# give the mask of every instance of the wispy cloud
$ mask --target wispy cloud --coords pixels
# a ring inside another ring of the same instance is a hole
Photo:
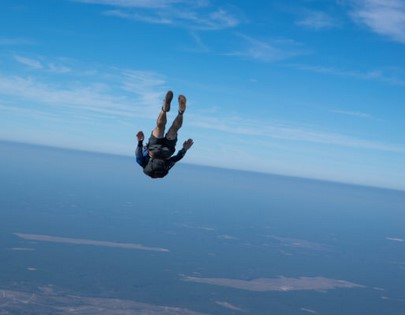
[[[111,96],[103,93],[103,86],[94,84],[85,86],[69,87],[67,86],[63,88],[49,83],[41,82],[38,78],[19,76],[6,76],[0,75],[0,94],[14,97],[43,105],[45,104],[57,107],[63,106],[89,108],[87,109],[106,108],[114,107],[116,104]]]
[[[351,16],[358,22],[368,27],[374,32],[388,37],[393,40],[401,43],[405,43],[405,1],[401,0],[356,0],[353,11],[351,12]]]
[[[303,27],[311,29],[325,29],[334,27],[337,25],[337,21],[331,16],[326,13],[321,11],[307,10],[303,10],[301,14],[302,15],[300,19],[296,21],[296,24]]]
[[[71,71],[71,69],[67,66],[59,62],[55,61],[44,61],[37,59],[32,58],[19,55],[14,55],[14,60],[23,65],[34,70],[42,70],[54,73],[67,73]]]
[[[73,1],[91,4],[107,5],[113,8],[104,11],[103,14],[113,16],[130,19],[142,22],[156,24],[165,24],[191,29],[214,30],[236,27],[240,23],[240,18],[233,12],[231,12],[230,7],[216,7],[211,5],[209,1],[202,0],[198,1],[182,0],[161,0],[157,1],[123,0],[73,0]]]
[[[89,116],[102,114],[119,117],[148,117],[152,114],[151,107],[162,102],[165,82],[164,76],[151,71],[140,71],[112,68],[87,71],[80,69],[72,69],[56,64],[42,57],[39,60],[20,56],[12,56],[15,61],[39,72],[29,71],[29,76],[24,73],[15,75],[0,74],[0,95],[14,101],[16,107],[21,107],[21,104],[29,104],[37,109],[46,112],[50,110],[67,110],[81,114],[86,111]],[[69,77],[63,74],[69,70]],[[14,106],[9,102],[9,107]],[[156,114],[156,109],[152,112]]]
[[[337,114],[351,116],[361,118],[371,118],[371,115],[366,113],[360,112],[347,111],[339,110],[332,110],[332,112]]]
[[[305,54],[307,53],[300,44],[292,40],[267,40],[269,41],[262,40],[243,34],[238,34],[238,37],[243,40],[238,42],[242,46],[236,51],[227,53],[226,55],[243,57],[260,61],[267,62],[273,62],[290,58],[299,55]]]
[[[47,66],[47,70],[54,73],[66,73],[71,72],[71,71],[70,67],[66,66],[67,65],[53,63],[49,63]]]
[[[228,28],[237,26],[239,24],[239,20],[234,15],[230,14],[227,10],[220,8],[213,11],[208,15],[208,19],[203,22],[207,24],[207,25],[211,24],[211,27],[216,27],[218,26]]]
[[[141,104],[150,106],[159,103],[162,93],[163,88],[166,82],[164,76],[155,72],[149,71],[125,70],[121,71],[122,75],[122,81],[121,85],[122,89],[138,96],[138,100]]]
[[[34,108],[37,114],[42,110],[46,113],[52,112],[54,118],[57,112],[63,112],[67,110],[77,116],[91,118],[92,116],[105,115],[118,118],[140,118],[155,119],[157,104],[161,104],[162,96],[162,91],[165,91],[165,82],[161,75],[150,72],[146,72],[125,70],[115,75],[114,81],[120,79],[120,86],[118,91],[105,84],[95,82],[91,83],[85,82],[65,84],[61,87],[42,81],[38,78],[30,78],[19,76],[8,76],[0,75],[0,95],[11,97],[16,100],[3,105],[0,110],[4,111],[11,108],[24,114],[30,113]],[[243,117],[230,117],[223,113],[218,113],[214,116],[201,113],[189,113],[188,125],[199,128],[243,136],[257,136],[276,139],[323,144],[372,150],[405,153],[405,147],[393,144],[387,144],[374,141],[361,139],[338,133],[326,132],[288,122],[284,123],[254,120]],[[19,104],[31,104],[27,108]],[[125,94],[129,91],[131,95]]]
[[[164,10],[150,11],[137,11],[117,9],[105,11],[104,14],[107,15],[136,20],[142,22],[154,24],[164,24],[187,28],[203,30],[216,30],[234,27],[239,24],[239,20],[224,10],[220,9],[205,14],[197,12],[191,9],[183,8],[185,9],[166,8]]]
[[[27,109],[26,113],[33,109],[47,113],[57,114],[69,111],[72,117],[76,116],[80,117],[97,118],[101,115],[111,118],[140,118],[155,119],[157,114],[156,110],[160,104],[166,87],[165,75],[149,71],[144,71],[125,69],[110,68],[94,70],[93,75],[82,76],[78,75],[74,76],[75,72],[68,78],[58,73],[49,73],[49,77],[44,76],[42,72],[37,76],[32,72],[29,76],[0,74],[0,93],[7,102],[0,108],[3,112],[7,107]],[[381,143],[373,140],[361,139],[337,132],[324,131],[290,122],[273,122],[266,120],[249,119],[249,117],[230,116],[226,113],[217,112],[215,116],[205,112],[197,110],[188,114],[188,125],[197,128],[247,137],[254,136],[291,141],[323,144],[372,150],[405,153],[405,147],[394,144]],[[82,74],[84,71],[75,71]]]
[[[206,116],[202,116],[197,118],[192,118],[190,124],[196,127],[204,128],[223,132],[233,134],[248,136],[257,136],[283,140],[322,144],[361,149],[381,151],[401,153],[405,153],[405,147],[400,145],[383,143],[371,140],[361,139],[348,135],[336,132],[331,132],[308,127],[291,122],[274,122],[254,120],[238,117],[215,118]]]
[[[161,16],[161,15],[157,13],[153,14],[148,14],[136,12],[129,12],[124,10],[116,9],[115,10],[111,10],[105,11],[102,13],[107,16],[113,16],[121,18],[131,19],[151,24],[173,24],[174,22],[172,18],[170,17]]]
[[[72,1],[92,4],[107,5],[111,6],[131,8],[163,8],[168,7],[174,4],[182,3],[186,3],[189,1],[181,0],[74,0]]]
[[[42,63],[37,60],[17,55],[15,55],[14,58],[19,63],[29,67],[33,69],[43,69],[43,67]]]
[[[349,77],[362,80],[367,80],[383,82],[392,85],[405,86],[405,81],[391,74],[391,72],[386,69],[384,70],[373,70],[361,72],[362,71],[341,69],[331,66],[332,67],[324,66],[313,65],[295,64],[290,64],[290,66],[296,69],[318,73],[344,77]]]
[[[205,52],[205,53],[210,52],[210,48],[205,44],[199,35],[195,32],[191,32],[190,34],[193,39],[196,46],[196,47],[194,50],[194,51]]]
[[[12,46],[29,45],[33,45],[37,42],[28,39],[22,38],[8,38],[0,37],[0,46]]]

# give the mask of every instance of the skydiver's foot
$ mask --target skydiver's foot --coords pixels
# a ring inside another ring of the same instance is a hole
[[[179,112],[178,110],[179,115],[181,115],[185,112],[186,108],[186,97],[182,95],[181,94],[178,98],[179,104]]]
[[[171,100],[172,102],[173,96],[173,92],[169,90],[166,94],[163,104],[162,109],[162,111],[167,112],[171,111],[170,110]]]

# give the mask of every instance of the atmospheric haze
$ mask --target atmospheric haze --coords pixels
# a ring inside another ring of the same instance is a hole
[[[405,192],[312,180],[189,165],[183,161],[174,167],[168,177],[156,181],[146,177],[133,158],[51,148],[1,141],[0,250],[0,314],[7,314],[155,314],[180,315],[217,314],[261,314],[402,315],[405,304],[405,236],[403,226],[405,219]]]

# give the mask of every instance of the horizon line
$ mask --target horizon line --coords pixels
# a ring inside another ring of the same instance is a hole
[[[187,162],[181,162],[184,164],[191,166],[202,167],[225,170],[228,171],[233,171],[245,173],[250,173],[271,176],[283,177],[292,179],[313,181],[334,184],[367,188],[392,191],[405,193],[405,188],[398,188],[374,185],[370,185],[359,183],[314,177],[307,177],[303,176],[279,173],[267,172],[266,171],[262,172],[246,169],[239,169],[230,167],[210,165],[211,164],[199,164]],[[0,143],[5,143],[38,147],[49,149],[59,150],[98,155],[126,158],[130,158],[133,156],[124,154],[104,151],[88,150],[81,148],[65,146],[61,146],[34,142],[27,142],[19,140],[13,140],[0,138]]]

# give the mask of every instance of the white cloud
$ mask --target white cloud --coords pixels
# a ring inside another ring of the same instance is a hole
[[[34,59],[21,56],[17,55],[15,55],[14,58],[19,63],[29,67],[33,69],[42,69],[43,67],[42,63],[39,61]]]
[[[401,43],[405,43],[405,1],[401,0],[357,0],[351,14],[354,19],[358,22],[365,25],[374,32],[388,37],[393,40]]]
[[[31,58],[18,55],[15,55],[14,58],[17,62],[35,70],[42,70],[54,73],[66,73],[71,72],[71,69],[67,66],[62,64],[58,61],[59,62],[49,61],[45,61]]]
[[[199,35],[195,32],[190,32],[190,34],[193,39],[195,44],[196,44],[196,49],[195,47],[194,51],[202,52],[206,52],[204,53],[210,52],[210,48],[205,44]]]
[[[111,105],[112,103],[105,98],[101,97],[102,93],[100,87],[95,85],[92,86],[72,88],[59,88],[43,82],[36,78],[19,76],[4,76],[0,75],[0,93],[4,95],[12,96],[25,99],[43,104],[52,104],[56,106],[61,105],[70,105],[93,106],[96,104]]]
[[[120,75],[121,85],[121,92],[112,90],[107,84],[93,83],[68,84],[63,87],[56,86],[36,79],[17,76],[9,76],[0,75],[0,95],[16,98],[15,104],[35,104],[34,109],[48,114],[51,108],[61,111],[68,110],[81,117],[86,113],[89,118],[95,115],[108,115],[108,117],[134,118],[134,117],[154,119],[162,100],[165,82],[160,75],[149,72],[133,71],[126,70]],[[381,143],[373,141],[358,139],[347,135],[308,128],[290,123],[286,123],[252,120],[246,118],[230,117],[219,113],[214,117],[203,114],[190,113],[188,122],[190,126],[244,136],[257,136],[283,140],[316,143],[363,149],[405,153],[405,148],[401,146]],[[3,112],[6,107],[20,107],[9,102],[1,108]],[[125,95],[124,91],[131,91],[132,96]]]
[[[347,111],[339,110],[334,110],[331,112],[343,115],[351,116],[361,118],[370,118],[371,116],[371,115],[366,113],[360,112]]]
[[[109,16],[113,16],[122,18],[131,19],[142,22],[153,24],[173,24],[173,20],[171,17],[167,17],[148,14],[143,14],[136,12],[130,12],[122,10],[117,9],[113,10],[104,11],[103,14]]]
[[[302,13],[303,17],[295,23],[297,24],[297,25],[312,29],[321,29],[330,28],[336,26],[336,23],[335,19],[326,13],[321,11],[306,10]]]
[[[136,8],[158,8],[167,7],[174,4],[188,2],[183,0],[73,0],[73,1],[85,3],[92,4],[106,5],[119,7]]]
[[[248,136],[259,136],[263,138],[268,138],[322,144],[370,150],[401,153],[405,153],[405,147],[400,145],[381,143],[376,141],[361,139],[340,133],[336,133],[310,128],[289,122],[284,123],[254,120],[250,120],[245,118],[231,117],[220,117],[216,118],[205,116],[195,117],[193,116],[190,120],[189,124],[197,127],[219,131],[227,133]]]
[[[71,69],[68,67],[64,65],[52,63],[49,63],[47,68],[50,72],[57,73],[66,73],[71,72]]]
[[[90,116],[104,113],[112,116],[123,117],[147,117],[156,115],[156,110],[160,107],[165,89],[166,78],[157,72],[105,67],[94,67],[90,70],[87,65],[83,67],[77,61],[64,58],[46,58],[40,55],[35,59],[17,55],[11,57],[19,63],[29,67],[29,70],[34,69],[38,72],[29,71],[27,76],[23,69],[20,74],[10,75],[0,73],[0,94],[12,100],[18,107],[22,104],[31,104],[46,112],[52,108],[65,109],[75,112],[87,112]]]
[[[35,42],[31,40],[22,38],[0,38],[0,46],[12,46],[27,45],[31,45],[35,44]]]
[[[1,110],[4,111],[4,106],[33,109],[47,113],[62,113],[67,110],[73,116],[96,118],[102,115],[112,118],[140,118],[155,119],[166,90],[165,76],[154,72],[123,69],[110,69],[97,71],[95,75],[86,77],[74,77],[71,81],[63,77],[64,81],[60,81],[61,74],[50,74],[50,78],[36,77],[31,74],[31,77],[0,75],[0,95],[4,95],[3,100],[8,100]],[[382,143],[370,140],[359,139],[348,135],[320,130],[288,122],[284,123],[255,120],[244,117],[230,116],[218,111],[214,117],[208,113],[194,111],[188,114],[188,125],[194,127],[248,137],[253,136],[291,141],[323,144],[371,150],[405,153],[405,148],[399,145]]]
[[[8,76],[0,75],[0,95],[6,96],[15,100],[15,106],[21,106],[18,104],[29,104],[46,112],[57,109],[60,112],[67,110],[74,112],[78,115],[86,111],[89,116],[102,114],[106,114],[112,117],[147,117],[152,114],[148,107],[161,103],[161,95],[153,90],[153,86],[141,82],[149,79],[147,74],[144,78],[138,78],[139,85],[136,90],[132,90],[132,96],[125,95],[122,91],[125,87],[129,88],[133,79],[121,75],[122,88],[121,93],[112,90],[107,83],[85,82],[66,83],[58,85],[42,81],[38,78],[18,76]],[[163,89],[160,86],[159,91]]]
[[[290,66],[296,69],[318,73],[344,77],[349,77],[362,80],[368,80],[377,81],[392,85],[405,86],[405,81],[390,73],[396,73],[388,70],[390,69],[380,70],[372,70],[364,72],[353,70],[339,69],[335,67],[319,66],[315,65],[294,64],[290,64]]]
[[[266,41],[257,39],[243,34],[239,34],[239,38],[241,38],[240,44],[245,45],[238,51],[232,52],[226,54],[232,56],[239,56],[260,61],[268,62],[272,62],[286,59],[290,58],[294,56],[301,55],[306,53],[298,43],[294,41],[290,40],[280,40]]]
[[[224,27],[234,27],[238,25],[239,24],[239,20],[234,16],[229,14],[228,12],[223,9],[219,9],[209,14],[210,20],[210,22],[211,20],[213,25],[221,25]]]
[[[161,97],[163,88],[166,82],[164,76],[152,71],[146,71],[126,70],[122,72],[122,89],[137,95],[139,100],[142,104],[154,107],[158,104],[160,104],[162,99]]]
[[[209,1],[199,0],[201,1],[179,0],[166,1],[162,0],[158,1],[120,0],[72,0],[74,1],[92,4],[107,5],[114,8],[102,12],[107,15],[136,20],[142,22],[154,24],[164,24],[182,27],[190,29],[215,30],[234,27],[241,23],[237,15],[224,8],[211,6]]]

